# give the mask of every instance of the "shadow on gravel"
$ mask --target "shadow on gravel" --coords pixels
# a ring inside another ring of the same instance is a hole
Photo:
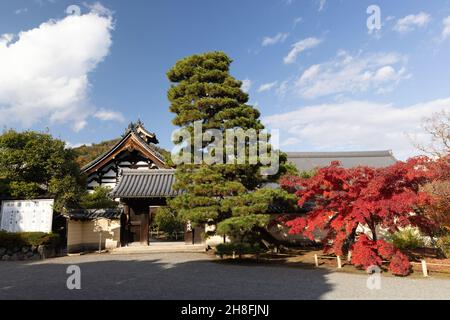
[[[327,270],[304,270],[254,265],[240,265],[216,263],[209,260],[197,260],[173,262],[169,259],[152,259],[150,255],[145,259],[134,260],[112,256],[94,262],[95,258],[85,259],[78,257],[55,259],[39,263],[17,262],[0,263],[0,299],[98,299],[102,300],[113,299],[155,299],[160,300],[171,299],[209,299],[228,300],[255,299],[268,300],[287,299],[291,300],[304,299],[318,299],[333,288],[326,280]],[[69,265],[78,265],[81,270],[81,290],[67,290],[66,281],[69,276],[66,272]]]

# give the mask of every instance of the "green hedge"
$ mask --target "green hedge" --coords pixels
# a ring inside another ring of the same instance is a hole
[[[415,232],[416,231],[410,229],[406,229],[406,230],[399,231],[395,233],[391,236],[392,240],[393,243],[395,247],[401,250],[414,249],[426,246],[421,236]]]
[[[47,245],[55,247],[60,244],[60,238],[58,234],[50,233],[50,234],[39,232],[12,233],[8,233],[0,230],[0,247],[8,249],[18,248],[26,246],[32,246]]]
[[[258,244],[238,243],[228,243],[224,244],[220,244],[216,246],[216,254],[221,255],[233,255],[233,253],[237,255],[262,253],[261,252],[263,251],[259,245]]]

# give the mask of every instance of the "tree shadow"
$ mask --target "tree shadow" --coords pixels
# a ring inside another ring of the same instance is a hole
[[[105,300],[114,299],[137,300],[248,300],[252,299],[263,300],[316,300],[333,289],[326,277],[328,270],[313,270],[281,267],[279,266],[245,265],[214,263],[211,258],[203,254],[157,254],[137,256],[89,255],[85,256],[57,258],[35,263],[25,262],[14,262],[0,263],[0,299],[40,299],[44,300],[63,299],[86,299]],[[68,265],[78,265],[81,270],[81,290],[69,290],[66,285],[69,276],[66,272]]]

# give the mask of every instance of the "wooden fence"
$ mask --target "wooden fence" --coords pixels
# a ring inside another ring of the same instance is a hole
[[[430,263],[425,260],[421,260],[421,262],[410,262],[410,264],[415,265],[420,265],[422,270],[422,273],[424,277],[428,277],[429,275],[429,271],[428,266],[435,266],[446,267],[450,268],[450,265],[448,264]],[[319,259],[323,259],[336,260],[337,268],[341,270],[343,266],[342,262],[342,258],[339,256],[334,257],[332,256],[319,255],[315,254],[314,257],[314,262],[316,267],[319,267]],[[347,262],[351,261],[351,253],[350,253],[347,258]],[[384,263],[389,263],[389,261],[381,261]]]

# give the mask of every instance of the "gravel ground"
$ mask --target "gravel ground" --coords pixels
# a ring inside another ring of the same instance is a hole
[[[264,300],[283,299],[450,299],[450,280],[438,279],[431,277],[427,279],[419,279],[388,277],[381,277],[381,290],[369,290],[366,284],[368,277],[364,275],[316,270],[300,269],[275,266],[258,266],[232,265],[213,262],[209,255],[197,253],[180,253],[164,254],[156,253],[142,255],[91,255],[67,257],[35,262],[0,262],[0,299],[201,299],[217,299],[221,300],[236,299],[260,299]],[[81,290],[67,290],[66,281],[69,276],[66,272],[69,265],[78,265],[81,270]]]

